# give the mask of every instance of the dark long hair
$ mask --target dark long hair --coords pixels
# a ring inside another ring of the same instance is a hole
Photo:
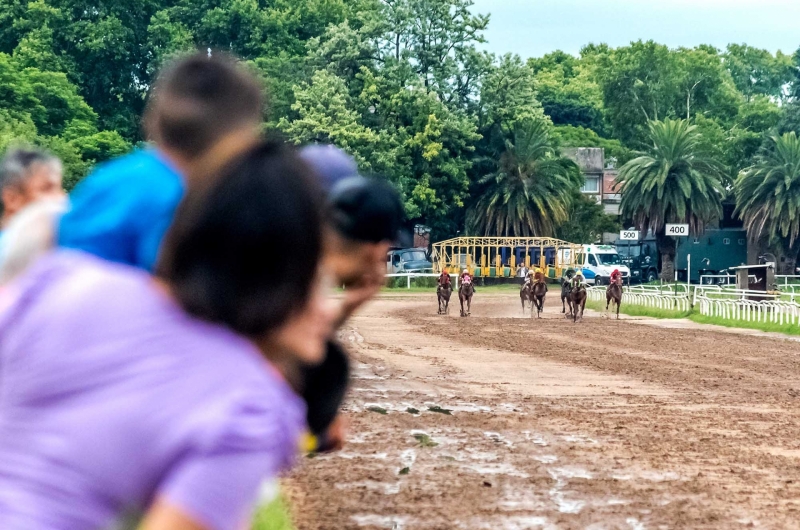
[[[292,313],[307,302],[322,250],[322,196],[312,172],[290,147],[276,142],[266,142],[258,145],[231,162],[215,176],[189,192],[180,206],[173,224],[166,237],[156,273],[169,284],[175,297],[186,311],[202,319],[223,324],[244,335],[257,336],[281,325]]]

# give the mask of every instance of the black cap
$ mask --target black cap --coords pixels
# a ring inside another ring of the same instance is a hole
[[[329,197],[332,208],[334,226],[345,236],[353,240],[374,243],[385,241],[390,241],[400,246],[411,246],[402,244],[405,238],[403,233],[404,211],[398,192],[387,182],[377,179],[355,176],[339,181],[331,190]]]

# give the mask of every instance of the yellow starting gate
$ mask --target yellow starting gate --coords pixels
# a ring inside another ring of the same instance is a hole
[[[546,237],[461,237],[434,243],[432,255],[433,267],[436,272],[446,271],[450,273],[458,273],[467,268],[476,277],[515,277],[519,265],[523,264],[530,268],[537,267],[550,278],[560,278],[569,267],[577,267],[575,262],[582,246],[557,239]]]

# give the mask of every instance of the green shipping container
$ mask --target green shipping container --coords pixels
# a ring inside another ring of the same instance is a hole
[[[691,255],[690,281],[699,283],[701,274],[717,274],[726,268],[747,264],[747,235],[745,229],[707,229],[703,234],[697,237],[690,236],[678,238],[675,266],[680,281],[686,281],[687,263],[687,257]]]

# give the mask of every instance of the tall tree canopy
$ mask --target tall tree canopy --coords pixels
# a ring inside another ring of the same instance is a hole
[[[792,131],[779,136],[771,136],[769,144],[757,158],[755,164],[743,171],[736,183],[735,190],[739,212],[752,239],[756,240],[763,239],[774,241],[783,241],[788,248],[794,248],[797,254],[796,245],[800,236],[800,138]]]
[[[470,232],[480,235],[521,236],[553,236],[557,227],[568,222],[572,202],[583,181],[579,168],[573,161],[557,155],[551,143],[545,124],[540,121],[527,120],[516,125],[512,137],[506,140],[506,148],[498,161],[496,170],[480,180],[485,188],[467,215],[467,225]]]
[[[691,125],[687,120],[668,120],[653,121],[648,124],[650,145],[647,152],[625,164],[620,170],[616,181],[622,194],[621,209],[623,216],[634,220],[637,227],[643,231],[651,230],[656,234],[658,246],[662,254],[662,277],[670,282],[674,272],[675,239],[663,234],[666,223],[688,223],[692,234],[700,233],[706,223],[721,216],[724,191],[721,178],[721,169],[715,161],[704,156],[699,147],[701,138],[696,126]]]
[[[603,44],[586,45],[577,56],[558,51],[524,61],[512,53],[496,56],[482,50],[490,15],[476,11],[471,0],[145,0],[93,2],[82,0],[0,0],[0,149],[13,142],[37,143],[50,148],[65,160],[69,188],[96,163],[125,152],[142,141],[139,121],[157,70],[173,56],[193,49],[225,50],[240,56],[264,81],[270,104],[264,123],[296,143],[333,142],[353,154],[363,171],[386,177],[402,192],[410,220],[431,226],[434,241],[465,230],[467,211],[476,223],[489,186],[500,186],[501,167],[516,151],[520,123],[533,124],[547,134],[550,147],[603,147],[608,161],[622,165],[652,144],[650,121],[684,119],[696,128],[696,148],[721,169],[723,187],[731,188],[740,170],[755,165],[758,150],[772,146],[769,136],[800,131],[800,49],[793,55],[773,53],[743,44],[732,44],[722,51],[709,46],[673,49],[648,40],[616,48]],[[533,202],[530,219],[557,219],[536,229],[564,233],[559,214]],[[565,216],[586,225],[603,222],[575,199]]]

